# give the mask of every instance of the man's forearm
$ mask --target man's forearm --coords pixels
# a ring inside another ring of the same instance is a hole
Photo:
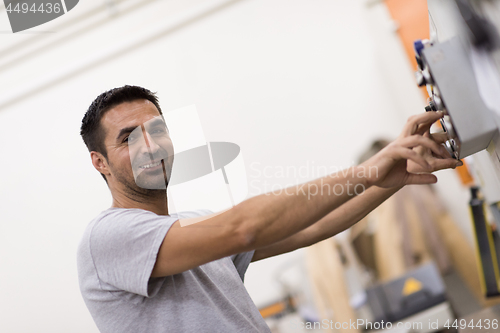
[[[366,190],[364,194],[357,196],[331,212],[315,223],[307,228],[283,240],[262,248],[257,249],[252,260],[255,261],[281,254],[293,251],[299,248],[306,247],[333,236],[352,226],[363,218],[401,188],[401,187],[385,189],[374,186]]]
[[[403,187],[389,188],[389,189],[373,186],[366,191],[363,195],[360,195],[339,207],[321,219],[310,228],[314,227],[314,234],[312,235],[311,244],[333,236],[347,229],[362,219],[391,196]]]
[[[248,236],[252,248],[260,248],[280,241],[308,227],[368,188],[369,186],[360,167],[353,167],[340,172],[303,184],[285,189],[278,194],[274,193],[260,195],[250,199],[236,206],[234,211],[239,218],[243,228]]]

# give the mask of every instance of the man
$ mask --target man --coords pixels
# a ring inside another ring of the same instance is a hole
[[[243,277],[249,263],[310,245],[334,235],[354,224],[404,185],[435,183],[437,179],[431,172],[446,168],[453,168],[460,163],[450,157],[442,145],[443,134],[429,134],[430,125],[444,115],[439,112],[430,112],[410,118],[399,137],[380,152],[362,164],[349,170],[315,180],[301,186],[293,187],[279,194],[262,195],[251,198],[222,213],[205,216],[196,211],[169,215],[166,191],[173,160],[173,149],[156,96],[147,89],[134,86],[124,86],[103,93],[92,103],[82,122],[81,134],[90,152],[92,163],[105,179],[113,197],[112,207],[102,213],[88,225],[78,249],[78,264],[80,287],[85,301],[99,329],[105,332],[270,332],[244,287]],[[308,193],[312,187],[325,190]],[[362,194],[359,188],[367,189]]]

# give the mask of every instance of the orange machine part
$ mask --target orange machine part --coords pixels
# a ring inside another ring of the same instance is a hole
[[[417,65],[413,45],[414,41],[420,39],[428,39],[430,35],[427,2],[426,0],[401,1],[402,0],[385,0],[386,5],[392,17],[399,24],[398,34],[403,43],[404,48],[411,62],[413,69],[417,70]]]
[[[286,308],[286,303],[283,301],[281,301],[261,309],[259,311],[262,317],[265,318],[277,315],[283,312]]]
[[[458,167],[455,169],[458,174],[462,184],[466,186],[473,186],[474,184],[474,180],[471,175],[469,171],[469,169],[465,161],[466,160],[462,160],[463,164],[462,166]]]
[[[427,0],[421,0],[406,1],[396,0],[385,0],[385,3],[393,20],[398,23],[398,34],[403,44],[406,53],[411,63],[412,69],[417,70],[417,66],[413,44],[415,40],[422,39],[426,39],[430,38]],[[429,97],[427,91],[424,87],[420,88],[425,98]]]

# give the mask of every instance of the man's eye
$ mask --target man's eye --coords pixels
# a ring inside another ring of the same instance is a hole
[[[161,134],[166,133],[166,129],[164,128],[158,128],[153,130],[152,129],[151,134]]]
[[[130,143],[135,141],[136,140],[136,136],[134,135],[129,135],[125,137],[123,141],[123,143]]]

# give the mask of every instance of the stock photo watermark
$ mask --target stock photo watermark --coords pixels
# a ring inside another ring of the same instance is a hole
[[[338,330],[342,329],[363,330],[389,330],[393,329],[409,331],[435,331],[445,329],[476,329],[477,331],[494,329],[498,330],[499,326],[498,319],[482,319],[466,321],[465,319],[447,319],[446,321],[437,319],[435,320],[428,319],[427,321],[409,321],[389,322],[383,321],[372,322],[364,319],[350,320],[347,322],[342,322],[324,319],[320,321],[311,322],[295,321],[292,324],[293,329],[298,331],[307,330],[330,329],[334,329]]]
[[[316,166],[314,162],[307,161],[305,165],[299,166],[274,166],[268,165],[264,166],[259,162],[255,162],[250,165],[250,186],[254,194],[277,195],[283,194],[288,195],[303,195],[309,198],[319,195],[333,195],[340,196],[346,194],[350,196],[364,194],[366,188],[362,180],[368,178],[378,177],[378,166],[372,166],[367,167],[361,166],[353,167],[353,165],[349,167],[320,165]],[[352,179],[334,184],[329,183],[329,179],[344,179],[348,178]],[[284,186],[276,182],[281,179],[293,180]],[[306,180],[319,179],[315,182],[306,182]],[[352,181],[351,180],[359,180],[360,182]]]
[[[5,10],[7,14],[13,34],[15,33],[29,29],[43,24],[53,20],[65,14],[74,8],[78,4],[79,0],[4,0]]]

